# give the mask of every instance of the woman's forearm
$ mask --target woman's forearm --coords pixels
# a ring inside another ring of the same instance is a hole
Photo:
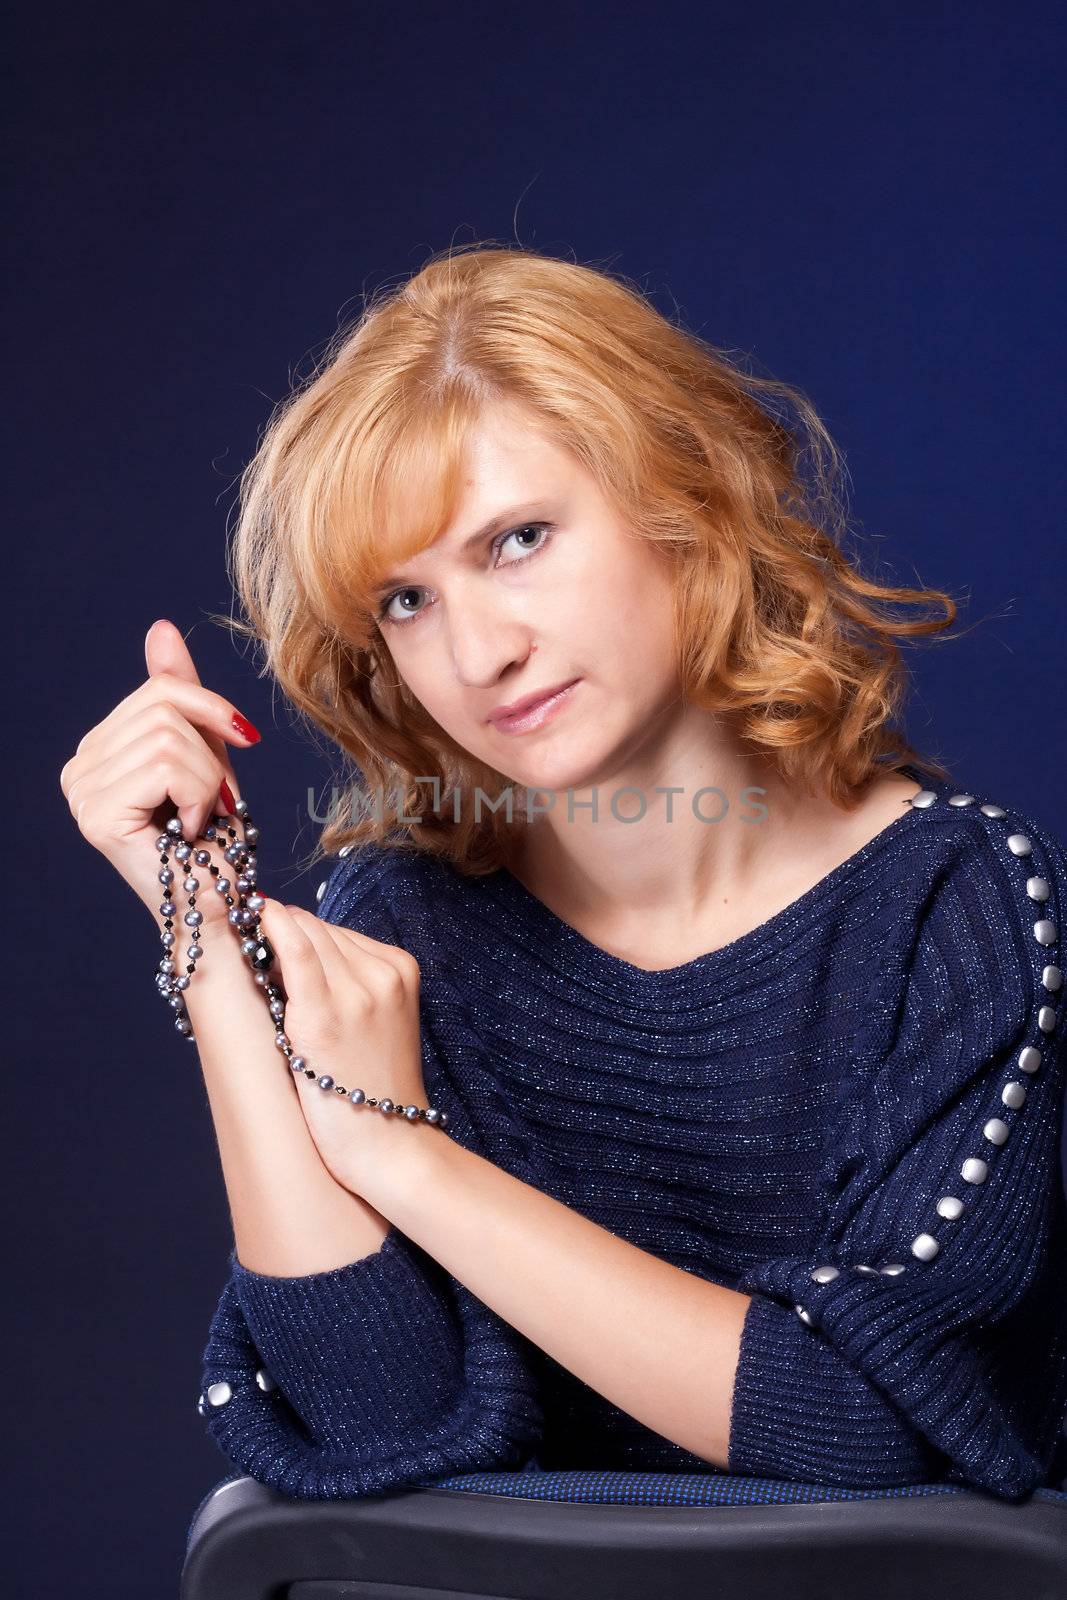
[[[339,1184],[325,1167],[310,1134],[295,1088],[275,1043],[271,1017],[230,928],[214,921],[203,930],[204,955],[184,996],[199,1054],[226,1186],[238,1260],[250,1270],[273,1276],[297,1276],[339,1267],[378,1250],[390,1224],[374,1207]]]

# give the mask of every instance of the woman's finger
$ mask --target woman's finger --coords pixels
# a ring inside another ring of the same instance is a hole
[[[200,779],[201,789],[197,803],[173,800],[179,805],[183,828],[189,838],[200,836],[208,814],[218,809],[217,800],[222,775],[218,761],[194,728],[172,708],[170,716],[160,722],[160,708],[154,706],[114,730],[110,743],[100,746],[98,757],[79,769],[77,777],[68,785],[66,798],[72,812],[76,817],[80,794],[106,788],[118,792],[117,785],[140,769],[169,762]]]
[[[289,906],[289,911],[296,917],[318,950],[325,969],[332,982],[340,985],[358,983],[377,993],[392,993],[397,983],[418,981],[418,965],[407,952],[364,935],[328,922],[301,908]]]
[[[261,926],[277,956],[288,997],[307,1007],[309,1015],[324,1015],[331,1002],[331,988],[316,946],[298,922],[280,902],[269,898],[260,913]]]

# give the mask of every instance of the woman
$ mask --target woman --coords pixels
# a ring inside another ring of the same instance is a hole
[[[608,275],[518,250],[476,247],[439,258],[367,310],[274,418],[244,478],[232,570],[266,673],[352,763],[355,781],[323,830],[322,852],[336,855],[313,914],[268,898],[261,919],[284,983],[286,1074],[218,895],[205,902],[207,954],[186,994],[219,1143],[236,1239],[205,1355],[201,1415],[235,1466],[295,1497],[360,1496],[477,1470],[516,1466],[719,1470],[864,1488],[946,1480],[1018,1500],[1065,1471],[1060,1427],[1067,1401],[1066,1225],[1058,1156],[1065,1073],[1058,936],[1067,879],[1064,845],[1013,808],[961,792],[891,724],[905,687],[898,640],[945,629],[957,610],[945,593],[880,586],[841,552],[834,447],[804,396],[739,368]],[[190,838],[242,804],[228,746],[248,744],[230,704],[201,685],[180,634],[164,620],[148,632],[148,680],[84,739],[61,777],[73,813],[162,924],[152,842],[172,801]],[[445,1113],[447,1126],[372,1114],[350,1089]],[[794,432],[774,412],[785,400],[800,417]]]

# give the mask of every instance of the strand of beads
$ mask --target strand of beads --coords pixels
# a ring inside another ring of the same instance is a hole
[[[257,985],[263,993],[275,1030],[275,1043],[282,1052],[291,1071],[315,1080],[316,1074],[301,1055],[295,1054],[284,1028],[285,998],[283,990],[269,975],[275,959],[273,949],[259,928],[259,915],[267,901],[256,889],[258,865],[255,850],[261,831],[253,825],[246,800],[236,801],[236,814],[244,826],[241,839],[225,814],[213,816],[201,836],[208,842],[230,837],[222,856],[236,871],[233,883],[213,861],[211,852],[185,840],[178,816],[171,819],[154,843],[161,861],[158,877],[165,897],[159,908],[165,924],[160,940],[165,950],[155,977],[159,994],[175,1012],[175,1029],[195,1043],[192,1025],[184,997],[203,954],[201,927],[204,919],[195,902],[201,884],[192,867],[207,868],[214,880],[214,889],[227,900],[229,924],[241,941],[241,948]],[[422,1108],[368,1095],[361,1088],[347,1090],[326,1073],[316,1077],[320,1089],[345,1097],[354,1108],[364,1106],[414,1122],[421,1119],[444,1130],[449,1120],[447,1113],[432,1107]],[[185,973],[177,976],[174,886],[176,873],[169,863],[172,851],[175,862],[187,871],[182,886],[189,899],[182,923],[190,930]]]

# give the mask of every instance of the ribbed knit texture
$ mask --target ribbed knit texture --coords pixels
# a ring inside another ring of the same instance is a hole
[[[1058,838],[993,796],[954,806],[955,787],[911,773],[937,796],[926,809],[903,804],[901,816],[787,907],[728,945],[665,971],[647,972],[598,948],[555,915],[506,870],[474,879],[419,853],[369,845],[337,861],[318,906],[321,917],[409,949],[420,962],[424,1074],[430,1102],[450,1113],[449,1135],[619,1236],[689,1272],[750,1294],[734,1391],[728,1471],[863,1490],[912,1483],[952,1482],[1016,1501],[1067,1473],[1067,1211],[1060,1165],[1065,1072],[1061,928],[1067,915],[1067,852]],[[233,1398],[202,1406],[209,1431],[234,1465],[294,1498],[362,1497],[465,1472],[519,1467],[723,1471],[630,1418],[519,1334],[394,1226],[380,1251],[328,1272],[281,1279],[246,1270],[234,1253],[204,1355],[203,1387],[226,1381]],[[971,1158],[986,1163],[985,1182],[969,1183],[960,1171]],[[911,1250],[921,1234],[938,1241],[929,1261]],[[963,1202],[957,1219],[938,1212],[945,1196]],[[811,1277],[821,1265],[840,1269],[827,1283]]]

